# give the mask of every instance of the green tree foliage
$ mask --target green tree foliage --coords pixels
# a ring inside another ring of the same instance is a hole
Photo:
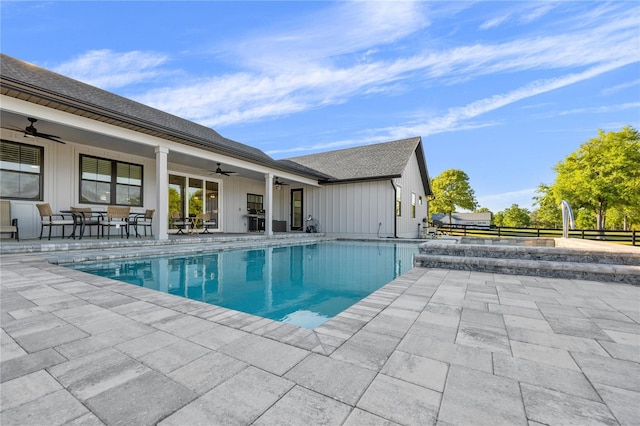
[[[505,226],[504,223],[504,219],[505,215],[504,212],[501,211],[497,213],[493,216],[494,225],[498,227],[502,227]]]
[[[531,214],[531,224],[540,228],[560,228],[562,225],[562,210],[553,192],[553,188],[551,186],[544,184],[540,184],[536,192],[538,195],[534,197],[534,204],[540,207]]]
[[[530,220],[529,211],[525,208],[520,208],[517,204],[513,204],[510,208],[505,209],[503,213],[504,217],[502,221],[502,226],[511,227],[516,227],[520,228],[529,226]]]
[[[203,191],[200,189],[195,191],[190,195],[189,202],[189,215],[194,216],[202,212],[203,200]]]
[[[464,171],[453,169],[449,169],[444,171],[432,180],[432,188],[435,198],[430,203],[430,209],[432,213],[443,213],[449,215],[449,223],[451,223],[451,214],[456,211],[456,207],[473,211],[477,206],[477,202],[475,198],[475,194],[469,183],[468,175]]]
[[[620,132],[606,132],[599,130],[598,136],[582,144],[578,150],[556,165],[554,169],[558,173],[552,189],[557,202],[563,199],[568,200],[575,212],[582,208],[594,211],[597,229],[605,229],[605,220],[607,209],[617,209],[623,211],[630,210],[629,217],[637,217],[636,212],[640,207],[640,135],[637,130],[627,125]]]
[[[576,211],[573,211],[574,215],[575,225],[577,229],[596,229],[597,220],[596,219],[596,213],[590,209],[585,209],[583,208]]]
[[[174,188],[170,187],[168,195],[169,211],[169,215],[171,215],[171,212],[178,212],[182,215],[182,211],[181,198],[180,193]]]

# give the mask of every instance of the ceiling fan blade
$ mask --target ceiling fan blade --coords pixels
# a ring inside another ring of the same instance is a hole
[[[221,169],[221,163],[217,163],[217,169],[215,170],[215,174],[218,174],[227,176],[231,176],[237,174],[237,172],[231,171],[225,171]]]
[[[52,135],[38,133],[36,137],[45,139],[49,140],[63,144],[67,144],[63,141],[58,139],[56,139],[60,137]]]

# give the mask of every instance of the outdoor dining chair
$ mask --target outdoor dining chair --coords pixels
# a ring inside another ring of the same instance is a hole
[[[120,230],[121,239],[124,235],[123,231],[126,231],[127,238],[129,238],[129,227],[130,207],[122,206],[108,206],[104,218],[99,221],[101,228],[102,237],[104,237],[104,230],[106,226],[108,230],[107,238],[109,239],[111,232],[111,227],[113,227]]]
[[[64,238],[66,226],[71,226],[75,228],[76,222],[71,214],[53,213],[53,212],[49,203],[44,203],[40,204],[36,204],[41,220],[41,230],[39,239],[42,239],[43,233],[45,227],[49,228],[48,240],[51,240],[52,227],[61,227],[62,231],[62,238]],[[54,218],[58,217],[58,219]]]
[[[17,241],[19,241],[18,218],[11,219],[11,206],[10,201],[6,200],[2,200],[0,203],[0,233],[11,233],[11,238],[15,237]]]
[[[132,215],[130,224],[134,226],[135,234],[136,237],[142,237],[139,233],[138,228],[140,226],[144,228],[144,235],[147,236],[147,228],[149,228],[151,237],[153,236],[152,227],[152,220],[156,209],[147,209],[144,214],[140,213]]]
[[[215,220],[210,218],[210,213],[199,213],[196,217],[196,227],[201,226],[203,230],[202,234],[205,234],[210,233],[208,228],[215,228],[216,226],[216,222]]]
[[[97,234],[99,237],[99,231],[100,219],[102,218],[101,214],[95,215],[90,207],[71,207],[71,212],[76,214],[80,216],[82,228],[81,227],[80,238],[84,235],[84,232],[87,227],[89,228],[89,236],[93,235],[90,227],[95,226],[97,230]]]
[[[178,228],[178,232],[175,234],[179,234],[183,233],[184,228],[185,229],[189,232],[189,228],[192,224],[190,219],[186,218],[183,218],[181,214],[180,213],[176,211],[172,211],[171,213],[172,225]]]

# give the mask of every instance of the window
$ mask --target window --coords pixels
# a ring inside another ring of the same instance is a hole
[[[81,177],[80,188],[80,202],[85,203],[136,206],[142,206],[143,166],[113,160],[81,155],[80,160]]]
[[[263,197],[262,195],[252,194],[247,194],[247,211],[255,213],[259,212],[263,212]]]
[[[396,186],[396,199],[395,204],[396,212],[396,216],[399,217],[401,216],[401,204],[402,198],[401,194],[402,190],[400,185]]]
[[[415,218],[416,216],[416,195],[417,194],[413,193],[411,195],[411,210],[412,218]]]
[[[0,143],[0,180],[2,184],[0,187],[0,197],[5,198],[31,200],[41,201],[43,198],[43,147],[33,146],[20,143],[2,140]]]

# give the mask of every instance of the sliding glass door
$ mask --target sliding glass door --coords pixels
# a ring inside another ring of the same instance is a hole
[[[217,181],[208,180],[198,177],[191,177],[169,174],[169,190],[168,205],[170,222],[169,227],[172,228],[171,222],[172,218],[187,218],[195,219],[199,213],[207,213],[209,218],[209,222],[207,226],[209,231],[219,230],[221,217],[219,212],[220,200],[220,183]]]

